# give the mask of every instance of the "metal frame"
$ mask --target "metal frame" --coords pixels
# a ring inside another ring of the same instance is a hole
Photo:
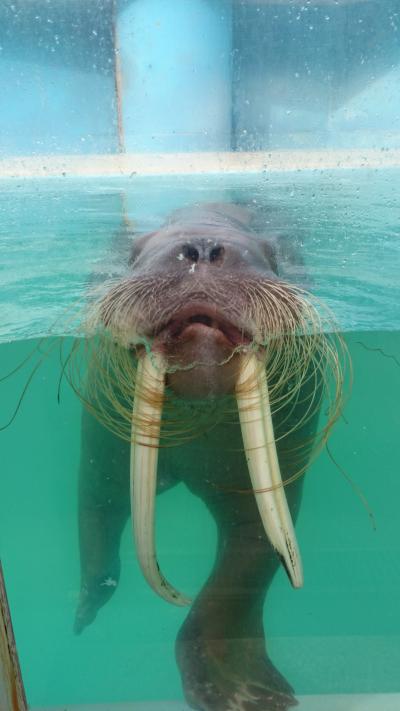
[[[1,711],[27,711],[27,703],[20,669],[8,602],[5,585],[2,566],[0,560],[0,707]]]

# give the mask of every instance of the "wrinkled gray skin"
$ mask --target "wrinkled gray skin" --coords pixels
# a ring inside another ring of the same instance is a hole
[[[182,446],[160,450],[158,493],[181,481],[205,503],[215,520],[218,531],[218,544],[215,562],[209,577],[193,603],[177,638],[176,656],[187,701],[195,709],[202,711],[285,711],[296,704],[291,687],[275,668],[267,656],[263,620],[264,600],[273,577],[280,563],[266,538],[253,495],[229,493],[222,488],[241,490],[251,488],[244,454],[237,451],[241,436],[238,421],[211,428],[209,432]],[[88,413],[83,412],[79,502],[80,549],[81,555],[81,596],[76,617],[75,629],[77,633],[93,621],[99,609],[113,594],[115,588],[104,583],[109,579],[118,581],[120,574],[119,546],[121,534],[129,516],[129,446],[107,431]],[[182,283],[191,277],[190,270],[195,253],[186,249],[184,260],[176,260],[177,250],[182,253],[182,245],[189,243],[197,249],[197,261],[204,284],[215,270],[230,269],[241,280],[254,271],[273,276],[279,269],[279,246],[270,226],[260,235],[259,217],[247,209],[231,205],[204,207],[178,213],[158,232],[137,241],[132,262],[132,273],[182,270]],[[301,479],[287,488],[288,501],[294,520],[300,503]],[[291,437],[291,446],[312,435],[317,422],[316,418]],[[278,449],[283,479],[289,478],[294,471],[294,464]],[[202,328],[183,344],[187,359],[196,347],[196,339],[205,336]],[[223,246],[223,261],[211,260],[209,244]],[[204,384],[204,391],[196,394],[202,397],[217,389],[215,383]],[[287,413],[282,412],[274,421],[275,432],[279,435],[280,423]],[[213,379],[226,378],[220,366],[213,371]],[[290,422],[295,422],[301,415],[298,407],[290,414]],[[199,370],[191,382],[205,378],[204,372]],[[234,295],[225,294],[227,306]],[[185,380],[176,387],[184,392]]]

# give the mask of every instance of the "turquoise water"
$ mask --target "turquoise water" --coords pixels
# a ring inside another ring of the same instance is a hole
[[[287,207],[317,292],[327,298],[344,327],[354,364],[353,394],[329,444],[338,467],[324,451],[306,476],[304,497],[297,528],[305,569],[305,588],[292,591],[282,570],[276,576],[264,611],[269,654],[299,694],[400,693],[400,616],[397,597],[400,583],[399,464],[400,304],[399,255],[399,210],[396,204],[395,173],[382,174],[310,175],[251,178],[253,199],[269,198],[280,207]],[[55,347],[33,378],[15,421],[1,433],[2,475],[0,506],[0,546],[24,679],[31,707],[42,706],[183,698],[174,656],[174,639],[186,613],[158,599],[143,580],[136,561],[129,528],[124,532],[122,548],[122,575],[119,589],[94,622],[79,638],[71,633],[79,583],[77,524],[77,476],[80,436],[80,404],[64,382],[61,388],[61,403],[56,402],[61,363]],[[231,177],[224,182],[215,178],[174,190],[171,181],[139,181],[127,192],[126,182],[38,183],[35,188],[22,182],[19,192],[4,184],[1,250],[6,256],[3,265],[1,370],[4,375],[22,361],[62,313],[83,293],[90,278],[117,273],[124,265],[114,257],[122,224],[127,217],[141,230],[158,224],[162,215],[177,201],[218,199],[228,191],[249,191],[249,181]],[[194,594],[204,582],[212,564],[216,536],[213,522],[204,506],[180,485],[158,498],[158,555],[167,577],[188,594]],[[29,364],[1,384],[1,423],[7,423],[32,368]],[[368,500],[370,512],[341,472],[342,468]],[[56,324],[55,333],[64,331],[65,318]]]

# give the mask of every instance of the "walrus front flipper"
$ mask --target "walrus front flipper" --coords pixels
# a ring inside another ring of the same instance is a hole
[[[84,409],[82,419],[80,472],[79,477],[79,531],[81,574],[80,595],[75,618],[74,631],[78,634],[95,619],[98,611],[111,597],[118,586],[120,574],[120,560],[119,551],[121,535],[130,514],[129,483],[129,467],[130,445],[109,431]],[[165,491],[177,483],[174,477],[160,466],[157,488],[157,494]]]
[[[119,544],[121,535],[129,513],[123,510],[111,512],[100,506],[98,510],[81,509],[80,539],[82,567],[80,595],[74,623],[74,630],[77,635],[95,619],[98,611],[110,598],[116,589],[119,582],[120,572]]]
[[[88,412],[83,411],[82,421],[81,454],[79,485],[79,529],[81,572],[81,583],[80,596],[76,613],[74,631],[78,634],[95,619],[98,611],[110,598],[115,591],[119,582],[120,570],[119,548],[121,535],[129,515],[129,445],[101,426]]]

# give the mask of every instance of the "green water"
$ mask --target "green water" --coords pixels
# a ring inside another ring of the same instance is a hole
[[[147,587],[138,569],[128,527],[122,543],[122,576],[118,590],[93,623],[79,638],[73,635],[72,628],[79,583],[77,524],[77,483],[80,405],[66,384],[62,385],[60,405],[57,400],[60,365],[56,349],[44,361],[29,388],[16,420],[1,435],[2,478],[0,508],[1,551],[28,700],[33,707],[99,702],[182,699],[180,680],[174,659],[174,639],[186,612],[162,601]],[[282,570],[275,578],[265,609],[266,634],[270,656],[299,694],[400,692],[400,589],[400,411],[398,401],[400,378],[400,332],[348,333],[355,374],[352,396],[330,442],[334,458],[365,496],[376,521],[375,531],[364,504],[324,451],[306,477],[304,497],[297,528],[305,570],[305,589],[292,591]],[[202,504],[181,485],[158,498],[158,546],[161,565],[169,580],[186,592],[193,595],[203,583],[212,564],[215,542],[215,526]],[[4,424],[10,416],[31,369],[29,365],[1,384],[1,419]],[[1,369],[4,374],[17,365],[37,342],[30,340],[0,346]]]

